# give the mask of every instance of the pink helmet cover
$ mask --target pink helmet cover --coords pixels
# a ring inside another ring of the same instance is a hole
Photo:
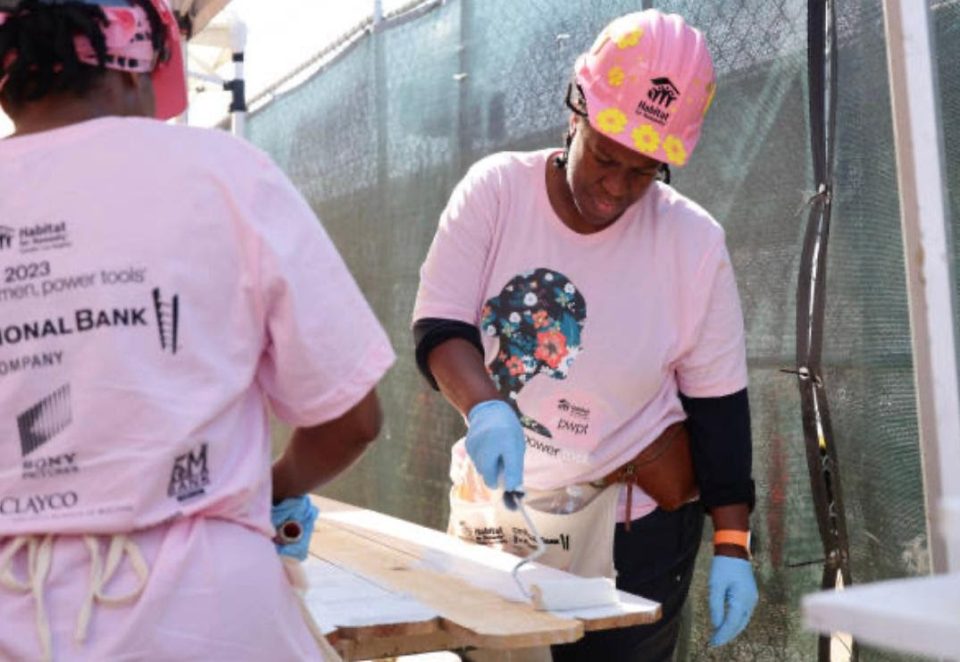
[[[156,109],[155,116],[160,119],[170,119],[180,115],[187,109],[188,99],[185,64],[182,50],[180,29],[176,18],[165,0],[150,0],[159,13],[166,28],[165,48],[167,55],[167,60],[158,63],[151,76],[156,100]]]
[[[621,16],[610,23],[600,34],[590,51],[581,55],[575,66],[576,81],[585,98],[589,123],[596,129],[626,147],[660,161],[681,167],[685,164],[698,142],[703,119],[712,101],[716,88],[714,69],[704,35],[675,14],[665,15],[653,9]]]

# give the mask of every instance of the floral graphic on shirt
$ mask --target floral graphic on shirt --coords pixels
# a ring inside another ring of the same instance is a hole
[[[561,332],[554,330],[537,334],[537,348],[534,355],[537,359],[542,361],[550,367],[554,369],[558,368],[561,362],[568,354],[565,337]]]
[[[505,365],[508,371],[511,376],[517,376],[522,375],[526,372],[526,368],[521,358],[517,356],[511,356],[505,360]]]
[[[515,411],[524,427],[546,437],[553,437],[544,425],[519,411],[517,398],[524,385],[538,374],[545,374],[555,379],[565,379],[576,357],[582,349],[581,336],[586,317],[586,305],[583,296],[571,281],[564,275],[548,269],[540,268],[516,276],[509,281],[498,295],[487,301],[481,311],[481,330],[485,335],[499,338],[499,352],[486,368],[497,389]]]

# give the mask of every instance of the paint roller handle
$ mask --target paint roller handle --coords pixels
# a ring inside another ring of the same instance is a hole
[[[305,560],[307,556],[316,518],[318,514],[317,509],[305,494],[298,497],[288,498],[274,505],[271,510],[271,521],[276,532],[274,540],[279,554],[301,561]]]
[[[505,401],[495,399],[481,402],[472,407],[468,414],[468,429],[465,442],[467,452],[486,485],[492,489],[499,488],[502,476],[503,488],[507,491],[520,490],[523,482],[524,455],[526,444],[523,431],[516,413]]]

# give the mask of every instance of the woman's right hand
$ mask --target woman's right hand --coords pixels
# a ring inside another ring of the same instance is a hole
[[[497,489],[500,485],[500,476],[503,475],[503,488],[507,491],[522,490],[524,455],[526,444],[522,427],[514,410],[504,401],[496,399],[481,402],[472,407],[468,414],[468,429],[465,442],[467,452],[485,483],[490,489]]]
[[[291,557],[303,562],[308,554],[310,541],[318,514],[318,510],[312,503],[307,495],[297,497],[285,499],[271,508],[271,521],[277,533],[275,540],[276,547],[279,554]],[[294,537],[290,538],[285,529],[293,524]]]

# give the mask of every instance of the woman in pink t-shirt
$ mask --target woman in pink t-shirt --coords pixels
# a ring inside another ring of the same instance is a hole
[[[540,528],[551,562],[577,573],[614,575],[620,588],[662,602],[662,620],[650,625],[589,634],[579,643],[553,648],[554,659],[669,660],[678,638],[680,610],[688,592],[706,510],[712,516],[715,546],[710,578],[711,645],[724,645],[744,630],[758,598],[749,558],[749,513],[754,503],[744,333],[738,294],[722,230],[707,212],[669,186],[669,167],[683,167],[692,153],[717,86],[705,37],[678,17],[648,10],[615,19],[577,61],[566,101],[572,111],[564,150],[493,154],[474,165],[452,194],[423,267],[413,319],[417,361],[423,373],[468,420],[467,436],[453,447],[450,529],[463,537],[523,553],[533,547],[522,519],[500,506],[499,487],[524,497]],[[694,500],[669,501],[650,481],[631,487],[604,488],[615,476],[624,482],[649,469],[675,472],[661,482],[668,487],[688,475]],[[690,459],[665,461],[686,444],[683,428],[689,433]]]
[[[8,276],[0,295],[0,660],[288,660],[323,659],[331,650],[310,626],[277,553],[304,559],[316,512],[303,495],[348,467],[379,433],[380,413],[375,386],[395,359],[388,340],[340,257],[305,201],[266,155],[222,132],[165,124],[187,107],[178,23],[163,0],[95,0],[53,3],[36,0],[0,0],[0,105],[16,126],[14,136],[0,141],[0,264]],[[282,455],[272,466],[268,409],[296,430]],[[303,537],[274,542],[277,526]]]

